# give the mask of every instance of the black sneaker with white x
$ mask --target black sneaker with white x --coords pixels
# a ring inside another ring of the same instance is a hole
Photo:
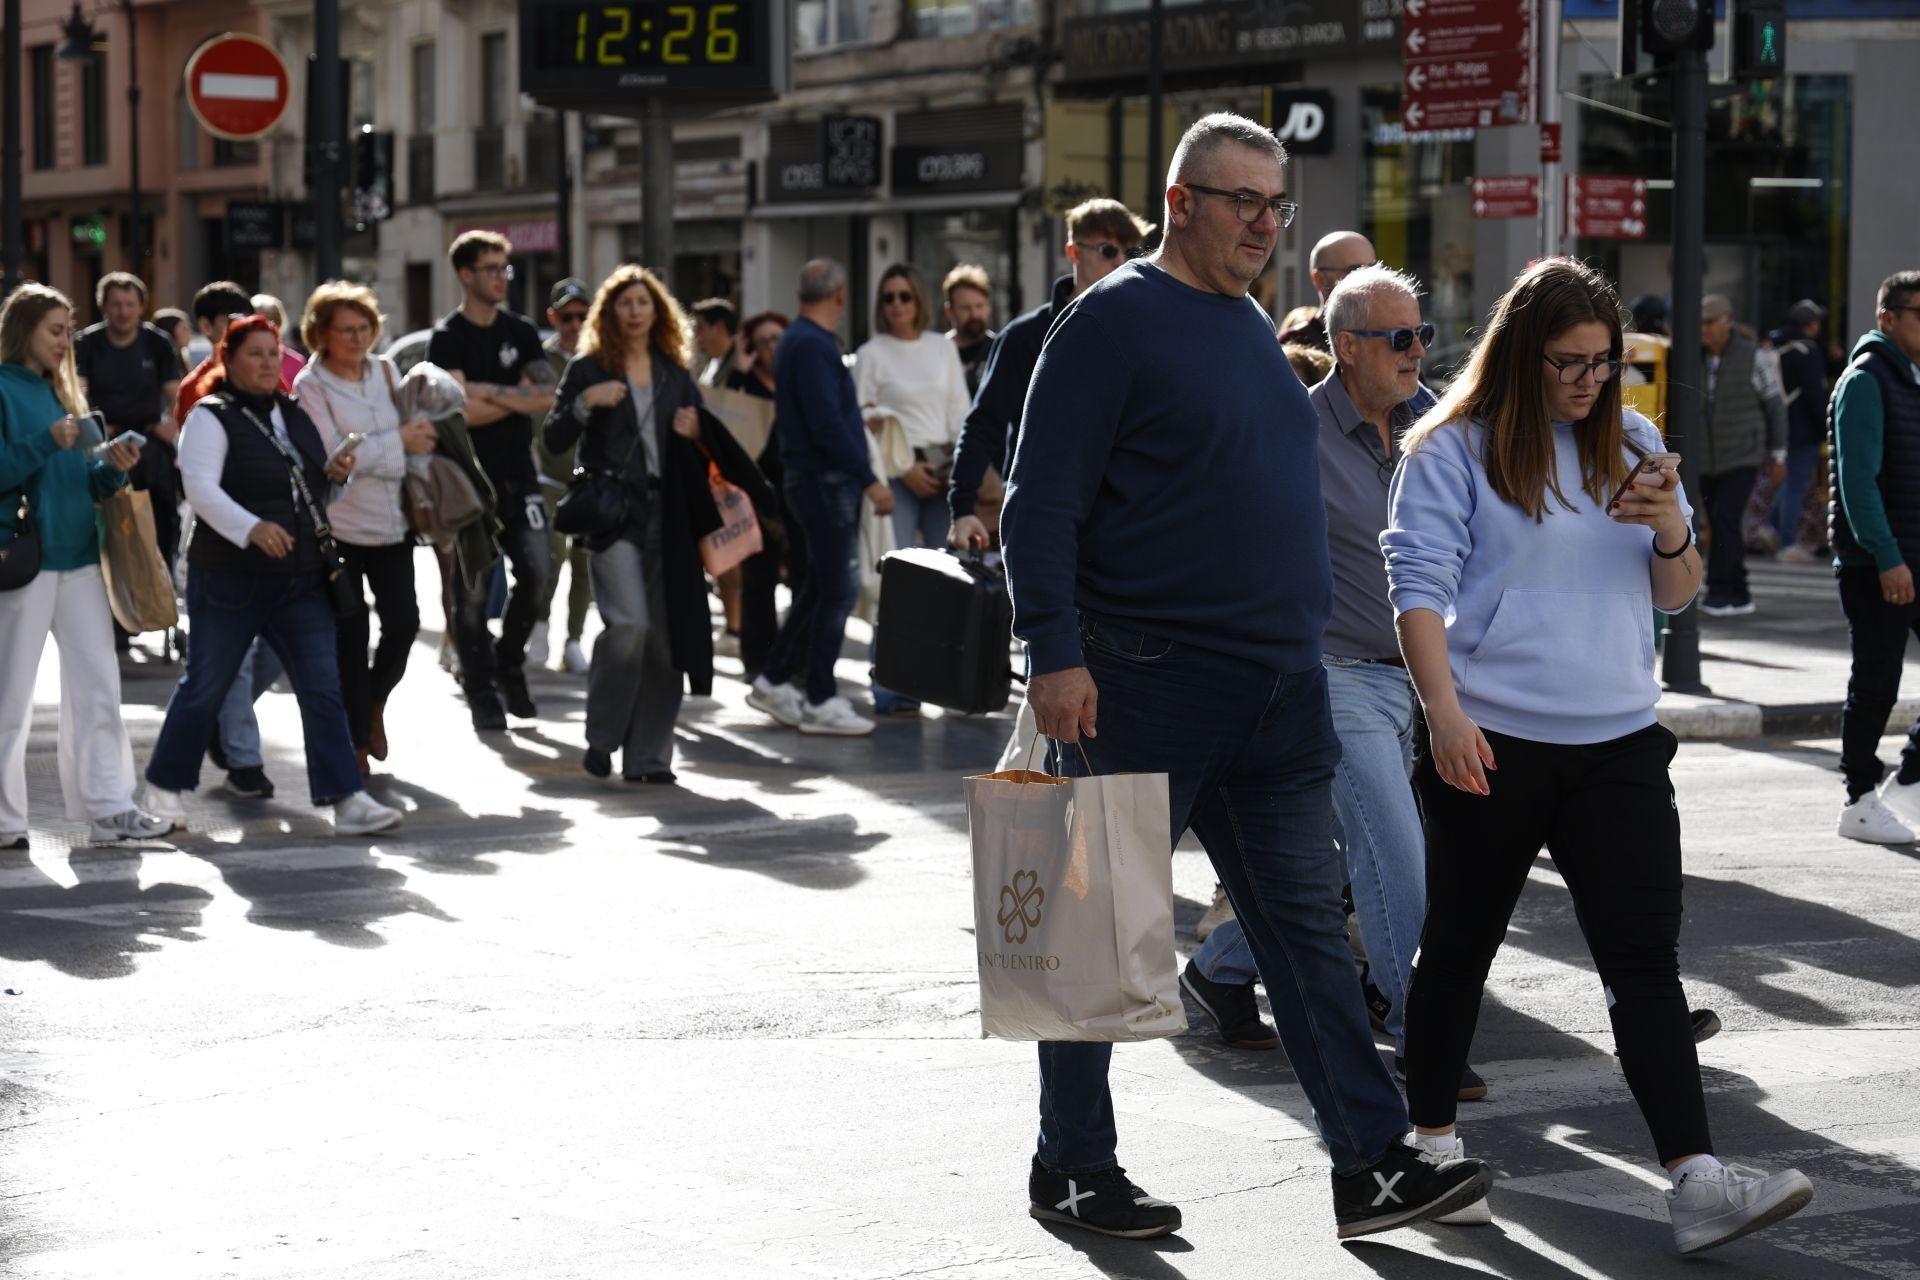
[[[1493,1179],[1491,1167],[1481,1160],[1461,1158],[1430,1165],[1415,1151],[1397,1141],[1375,1165],[1350,1176],[1332,1175],[1338,1238],[1347,1239],[1384,1231],[1446,1215],[1486,1196]]]
[[[1137,1239],[1161,1236],[1178,1230],[1183,1222],[1179,1208],[1150,1195],[1126,1178],[1124,1169],[1117,1167],[1093,1173],[1056,1173],[1045,1168],[1035,1156],[1029,1178],[1030,1215],[1037,1219],[1065,1224],[1111,1236]]]

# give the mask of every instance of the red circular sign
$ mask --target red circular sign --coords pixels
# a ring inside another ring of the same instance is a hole
[[[290,81],[286,66],[275,49],[259,36],[227,32],[202,44],[187,62],[185,76],[189,105],[203,127],[216,136],[232,141],[251,141],[270,131],[285,113],[290,97]]]

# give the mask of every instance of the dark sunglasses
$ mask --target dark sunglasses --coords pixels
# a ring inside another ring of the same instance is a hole
[[[1437,332],[1436,326],[1431,323],[1424,323],[1416,327],[1403,326],[1391,329],[1351,329],[1342,331],[1358,336],[1389,339],[1393,352],[1402,353],[1410,350],[1416,338],[1424,348],[1431,347]]]
[[[588,313],[584,311],[577,312],[562,312],[557,314],[557,320],[559,324],[579,324],[584,323]]]
[[[1610,359],[1587,361],[1578,359],[1563,361],[1550,356],[1545,356],[1546,361],[1557,370],[1560,383],[1567,385],[1574,385],[1581,381],[1584,374],[1590,371],[1595,383],[1603,383],[1612,379],[1624,365],[1624,360]]]
[[[897,303],[915,303],[914,295],[910,292],[882,292],[881,300],[884,305],[889,305]]]
[[[1092,243],[1075,241],[1075,246],[1085,251],[1098,252],[1103,259],[1109,261],[1132,256],[1131,251],[1123,249],[1119,246],[1109,242]]]

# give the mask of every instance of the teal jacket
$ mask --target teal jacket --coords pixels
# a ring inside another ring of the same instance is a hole
[[[92,461],[83,447],[59,450],[48,428],[66,414],[47,380],[19,364],[0,364],[0,542],[11,542],[16,535],[21,492],[25,492],[40,542],[43,570],[73,571],[97,564],[100,556],[94,505],[125,483],[126,476],[104,461]]]
[[[1844,374],[1835,389],[1832,416],[1834,435],[1833,452],[1840,494],[1855,540],[1881,573],[1900,566],[1906,560],[1895,538],[1878,485],[1884,454],[1885,418],[1879,385],[1870,371],[1854,369]],[[1862,336],[1850,354],[1850,362],[1875,344],[1911,376],[1914,364],[1887,335],[1875,329]]]

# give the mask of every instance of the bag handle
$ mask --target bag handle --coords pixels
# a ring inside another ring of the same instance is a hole
[[[1074,744],[1078,750],[1089,776],[1094,776],[1096,772],[1086,752],[1083,742],[1077,740]],[[1042,734],[1037,729],[1026,753],[1026,764],[1030,766],[1033,762],[1033,754],[1042,738]],[[1035,772],[1031,768],[1027,768],[1025,772]],[[1057,740],[1047,739],[1052,742]]]

